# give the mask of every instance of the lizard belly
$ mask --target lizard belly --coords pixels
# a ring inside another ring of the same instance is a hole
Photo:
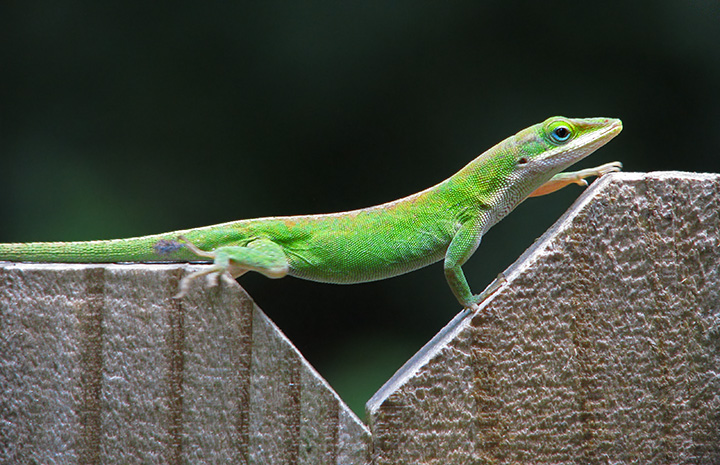
[[[332,237],[319,237],[310,242],[311,246],[304,250],[285,248],[290,264],[290,275],[309,280],[332,283],[349,284],[379,280],[407,273],[442,260],[450,240],[445,233],[437,234],[426,231],[416,231],[412,234],[377,234],[373,235],[348,233],[336,234]]]

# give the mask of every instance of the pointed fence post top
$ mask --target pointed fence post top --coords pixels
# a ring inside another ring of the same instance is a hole
[[[720,175],[672,172],[611,174],[599,180],[529,249],[505,272],[506,283],[474,312],[461,313],[398,372],[367,404],[376,464],[435,463],[556,463],[569,460],[651,461],[660,455],[671,461],[709,463],[720,458],[720,379],[717,375],[720,354]]]

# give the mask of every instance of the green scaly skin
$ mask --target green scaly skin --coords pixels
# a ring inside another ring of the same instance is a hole
[[[601,147],[622,130],[621,120],[606,118],[574,119],[554,117],[519,132],[479,156],[450,178],[426,190],[389,203],[362,209],[331,214],[250,219],[150,236],[102,241],[0,244],[0,260],[32,262],[213,262],[213,266],[184,277],[177,298],[187,293],[191,280],[206,274],[215,281],[219,275],[237,277],[248,271],[257,271],[275,279],[288,275],[315,281],[345,284],[365,282],[393,277],[444,259],[446,278],[451,289],[464,308],[478,304],[486,295],[473,295],[461,267],[478,247],[483,234],[526,198],[550,193],[571,183],[587,185],[585,178],[619,170],[621,165],[616,162],[577,172],[560,172]]]

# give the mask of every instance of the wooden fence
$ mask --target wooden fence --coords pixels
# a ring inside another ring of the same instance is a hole
[[[185,463],[290,464],[419,464],[720,463],[720,175],[673,173],[612,174],[595,183],[556,224],[505,272],[506,282],[476,313],[461,313],[388,381],[367,404],[368,426],[361,422],[239,286],[224,286],[222,292],[197,288],[182,302],[171,299],[181,276],[193,267],[181,265],[96,265],[0,264],[0,464]]]

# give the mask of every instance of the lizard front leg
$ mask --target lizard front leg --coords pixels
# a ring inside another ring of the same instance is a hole
[[[468,260],[480,244],[482,233],[482,226],[478,221],[463,225],[459,228],[448,247],[445,255],[444,264],[444,269],[448,285],[459,302],[464,308],[470,308],[479,303],[484,297],[481,295],[473,295],[461,266]]]
[[[564,172],[556,174],[552,178],[530,194],[529,197],[535,197],[545,195],[556,191],[570,184],[577,184],[583,186],[587,186],[588,184],[585,178],[595,176],[599,177],[609,173],[619,171],[622,167],[622,163],[618,162],[612,162],[600,166],[573,172]]]

